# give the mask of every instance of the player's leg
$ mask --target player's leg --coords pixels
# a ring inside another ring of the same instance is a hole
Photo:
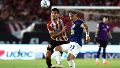
[[[103,64],[107,64],[106,57],[106,53],[107,41],[104,41],[103,48]]]
[[[49,68],[51,68],[52,64],[51,63],[51,59],[52,51],[47,50],[46,57],[46,63],[48,67]]]
[[[73,59],[75,58],[80,51],[81,47],[78,43],[72,42],[70,42],[69,47],[67,60],[68,60],[69,67],[71,68],[75,68],[75,63]]]
[[[47,49],[46,58],[46,63],[48,67],[49,68],[51,68],[52,64],[51,63],[51,55],[53,54],[53,50],[54,46],[48,45]]]
[[[61,60],[62,54],[60,53],[64,50],[62,50],[62,46],[60,45],[65,44],[67,44],[67,41],[57,41],[57,45],[54,49],[54,54],[57,64],[52,66],[52,67],[56,66],[57,67],[63,67],[62,63],[61,65]]]
[[[63,65],[61,63],[61,58],[62,54],[59,52],[64,52],[68,50],[68,44],[61,44],[63,45],[56,46],[54,50],[55,50],[54,53],[57,64],[52,66],[53,67],[63,67]]]
[[[74,59],[74,55],[70,53],[69,53],[67,58],[68,62],[70,68],[75,68],[75,63],[73,59]]]
[[[104,46],[103,51],[103,64],[104,64],[108,63],[106,61],[106,48]]]
[[[99,47],[96,58],[96,64],[99,64],[99,60],[101,49],[101,47]]]
[[[62,52],[62,47],[60,46],[56,46],[55,49],[54,53],[57,64],[61,64],[61,53],[59,52]]]

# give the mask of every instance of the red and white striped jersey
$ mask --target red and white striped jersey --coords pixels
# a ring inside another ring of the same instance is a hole
[[[51,32],[49,31],[60,32],[61,31],[67,22],[68,21],[61,18],[59,18],[57,22],[51,21],[48,22],[47,27],[48,31]],[[63,34],[59,36],[55,39],[51,38],[52,39],[58,41],[67,41],[68,40],[66,32],[63,33]]]

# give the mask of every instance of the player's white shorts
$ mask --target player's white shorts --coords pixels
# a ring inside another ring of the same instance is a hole
[[[61,45],[63,52],[68,52],[68,55],[70,53],[74,55],[76,58],[77,55],[80,51],[81,47],[78,43],[74,42],[69,42],[71,43]]]

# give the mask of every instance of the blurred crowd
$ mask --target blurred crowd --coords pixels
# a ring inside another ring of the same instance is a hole
[[[0,0],[0,30],[1,34],[3,33],[3,36],[4,35],[4,34],[8,34],[9,33],[5,33],[2,32],[7,32],[8,32],[13,35],[14,34],[18,35],[20,31],[26,28],[33,23],[37,23],[41,25],[40,26],[36,26],[36,28],[35,29],[39,31],[37,28],[38,28],[45,32],[46,26],[47,21],[50,19],[50,9],[52,8],[41,8],[40,4],[41,0]],[[120,14],[119,10],[98,10],[100,11],[96,10],[80,10],[81,14],[80,12],[80,18],[85,20],[88,21],[98,21],[101,16],[107,14],[109,17],[109,21],[110,21],[109,25],[114,28],[115,27],[117,26],[120,27],[120,17],[119,13]],[[51,6],[120,6],[120,0],[50,0],[51,4]],[[61,14],[64,16],[66,16],[67,12],[63,11],[59,11],[64,13]],[[3,37],[3,41],[5,38]],[[7,37],[6,35],[4,36],[6,37]]]
[[[40,7],[40,1],[42,0],[0,0],[0,32],[11,32],[24,29],[29,25],[34,22],[42,24],[46,23],[48,19],[49,20],[50,18],[50,8],[45,9]],[[59,5],[66,6],[120,6],[120,0],[49,0],[51,1],[51,5],[52,5],[61,6]],[[92,12],[96,11],[96,12],[100,13],[104,12],[102,13],[117,13],[120,11],[99,11],[99,12],[95,10],[92,10]],[[115,19],[116,22],[116,18],[115,17],[111,17],[111,21],[113,21]],[[94,19],[95,20],[93,15],[91,13],[90,19]],[[80,17],[84,18],[84,13],[83,16]],[[117,17],[117,21],[119,18],[120,17]],[[87,11],[89,11],[88,9]]]
[[[61,5],[64,6],[62,5],[67,6],[120,6],[120,0],[50,0],[53,1],[53,5]]]
[[[49,9],[51,8],[44,9],[40,7],[40,1],[42,0],[0,0],[0,32],[4,32],[5,31],[10,32],[16,30],[21,30],[25,28],[29,25],[34,22],[39,23],[46,23],[46,22],[50,17],[49,18],[50,14],[50,13]]]
[[[100,9],[102,10],[98,9],[100,10],[96,9],[77,9],[76,11],[80,12],[79,13],[79,15],[78,15],[80,19],[84,20],[85,22],[89,22],[90,28],[91,28],[101,21],[102,21],[102,17],[105,16],[107,16],[109,19],[108,25],[111,27],[111,31],[115,30],[113,29],[117,27],[118,28],[120,28],[120,11],[118,8],[117,10],[113,9]],[[66,16],[68,15],[68,11],[66,10],[60,10],[61,14],[61,15]],[[93,24],[90,22],[95,22]],[[117,29],[119,33],[120,30]]]

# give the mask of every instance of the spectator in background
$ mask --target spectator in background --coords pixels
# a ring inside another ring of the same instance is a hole
[[[9,14],[7,10],[3,10],[2,12],[1,10],[0,19],[0,32],[4,32],[5,31],[4,26],[4,24],[8,18]]]

